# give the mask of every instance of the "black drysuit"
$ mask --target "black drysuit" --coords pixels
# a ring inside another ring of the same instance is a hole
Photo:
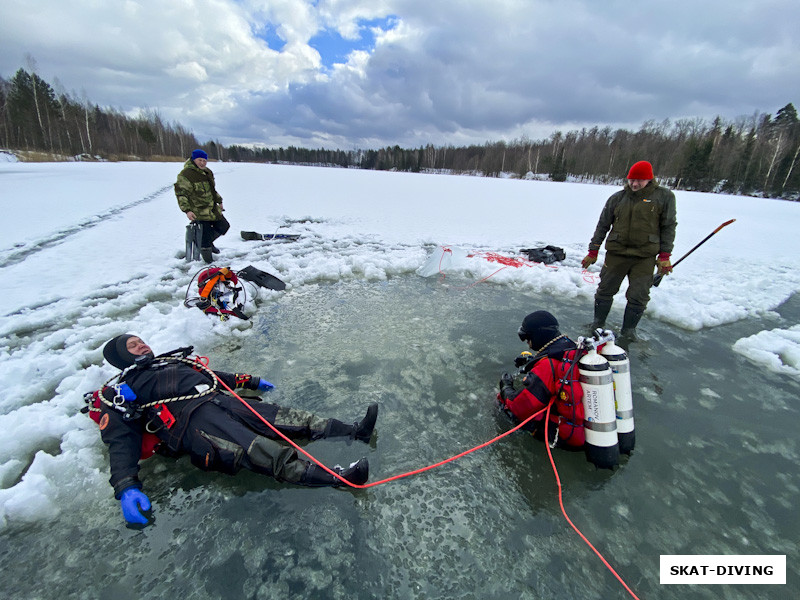
[[[122,381],[132,389],[139,405],[185,396],[191,398],[169,402],[165,405],[176,421],[168,428],[156,414],[158,407],[145,408],[140,415],[128,419],[120,412],[102,403],[101,435],[109,450],[111,474],[110,482],[117,498],[128,487],[142,487],[138,477],[143,435],[148,424],[160,440],[159,453],[175,456],[189,454],[194,465],[202,469],[232,474],[243,468],[273,476],[276,480],[304,484],[311,463],[298,458],[296,451],[284,443],[275,442],[279,437],[239,400],[218,390],[210,391],[214,383],[211,375],[173,358],[155,358],[146,368],[136,367],[124,373]],[[275,404],[245,399],[250,407],[289,438],[313,439],[353,434],[353,427],[333,419],[321,419],[309,412],[281,407]],[[233,389],[236,382],[234,373],[216,372],[217,376]],[[113,387],[103,389],[104,397],[111,402],[115,394]]]

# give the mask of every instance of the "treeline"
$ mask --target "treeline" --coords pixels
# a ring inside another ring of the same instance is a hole
[[[429,145],[410,149],[397,146],[374,150],[332,150],[291,147],[274,149],[237,145],[226,147],[215,141],[199,143],[193,134],[178,124],[164,122],[156,111],[145,111],[135,118],[56,91],[36,74],[20,69],[8,82],[0,77],[0,146],[21,150],[33,150],[70,155],[88,154],[110,159],[169,157],[183,158],[199,146],[217,160],[321,165],[416,172],[442,172],[544,179],[619,182],[634,161],[645,159],[653,163],[659,180],[679,189],[800,199],[800,124],[795,106],[791,102],[773,114],[759,113],[732,121],[692,119],[644,123],[638,131],[597,127],[554,134],[543,140],[523,139],[462,147]]]
[[[629,166],[639,160],[648,160],[654,164],[659,179],[678,189],[760,195],[796,199],[800,197],[800,123],[795,107],[790,102],[773,115],[759,114],[727,122],[718,117],[710,123],[701,119],[682,119],[677,121],[647,122],[635,133],[624,129],[594,128],[553,134],[548,140],[533,141],[528,139],[462,147],[428,145],[414,149],[405,149],[397,146],[376,150],[311,150],[300,148],[257,149],[240,146],[229,147],[229,160],[321,164],[384,170],[466,173],[488,176],[512,175],[524,178],[545,178],[557,181],[572,179],[601,182],[616,182],[624,178]]]
[[[156,111],[143,111],[138,117],[131,117],[111,108],[102,109],[87,100],[77,99],[64,91],[57,93],[53,87],[36,74],[19,69],[10,80],[0,79],[0,146],[11,149],[34,151],[71,156],[83,155],[108,159],[145,159],[157,156],[168,157],[184,157],[200,145],[194,135],[179,124],[165,122]]]

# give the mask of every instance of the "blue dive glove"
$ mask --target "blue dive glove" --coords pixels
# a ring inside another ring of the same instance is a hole
[[[271,383],[263,378],[259,378],[259,380],[257,388],[259,391],[267,391],[273,389],[275,386]]]
[[[129,524],[138,525],[148,525],[149,519],[141,513],[141,510],[148,511],[151,509],[151,503],[147,496],[139,489],[135,487],[129,487],[123,491],[120,497],[121,508],[125,519]]]

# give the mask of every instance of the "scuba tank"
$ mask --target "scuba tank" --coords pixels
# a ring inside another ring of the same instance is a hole
[[[601,339],[599,343],[596,339],[579,338],[579,347],[583,347],[587,352],[578,361],[579,379],[583,390],[584,424],[586,441],[584,446],[587,460],[599,468],[612,468],[618,464],[620,451],[617,435],[613,379],[613,372],[606,358],[597,353],[596,347],[607,340]]]
[[[608,361],[613,373],[613,378],[617,425],[617,433],[620,453],[631,455],[635,445],[635,435],[629,359],[624,349],[616,345],[613,336],[601,349],[600,354]]]

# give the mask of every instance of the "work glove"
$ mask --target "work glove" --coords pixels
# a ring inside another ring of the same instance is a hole
[[[595,250],[590,250],[586,256],[583,259],[581,264],[583,269],[586,269],[597,261],[599,251]]]
[[[657,274],[663,276],[668,275],[672,269],[672,265],[670,259],[671,255],[668,253],[660,253],[657,258],[657,263],[658,269]]]
[[[148,525],[149,521],[149,515],[142,514],[142,510],[149,513],[151,509],[151,503],[149,499],[139,488],[133,486],[124,490],[119,497],[124,518],[129,525],[138,526]]]

